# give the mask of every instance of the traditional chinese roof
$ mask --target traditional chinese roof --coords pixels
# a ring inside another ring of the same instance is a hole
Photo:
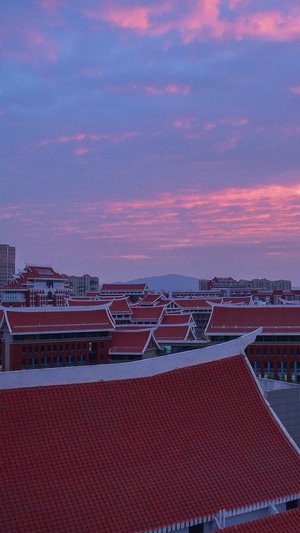
[[[51,265],[33,265],[26,263],[24,269],[14,276],[1,290],[27,290],[29,284],[36,280],[43,281],[49,280],[56,281],[65,282],[65,276],[56,272]]]
[[[115,315],[115,314],[130,315],[133,313],[132,308],[128,305],[128,301],[126,297],[121,299],[116,299],[111,302],[109,307],[112,314]]]
[[[149,290],[147,284],[145,283],[135,283],[137,284],[131,283],[103,283],[102,288],[101,286],[100,294],[108,293],[125,294],[143,294]]]
[[[168,314],[164,314],[161,324],[162,326],[169,325],[173,326],[184,325],[195,325],[194,319],[192,314],[182,313],[172,313]]]
[[[191,325],[185,324],[187,325],[164,325],[158,326],[155,330],[154,334],[156,339],[159,343],[163,342],[164,343],[168,342],[172,343],[176,342],[195,341],[196,338],[191,328]]]
[[[0,487],[1,509],[1,527],[3,531],[58,532],[147,532],[174,525],[177,531],[183,524],[192,525],[215,515],[221,510],[234,511],[294,497],[300,493],[300,456],[287,434],[277,423],[263,397],[245,355],[239,355],[239,345],[237,341],[213,347],[134,363],[75,369],[53,369],[49,375],[54,382],[63,377],[93,375],[93,382],[0,390],[1,459],[2,479]],[[33,370],[20,372],[8,372],[7,380],[32,378],[32,382],[44,379],[45,371]],[[274,468],[274,458],[280,458],[280,468]]]
[[[176,299],[175,301],[182,309],[187,310],[195,311],[202,310],[206,310],[211,309],[211,305],[209,300],[207,299],[193,298],[187,299]]]
[[[168,302],[168,301],[162,293],[158,293],[152,294],[154,293],[150,293],[140,300],[139,305],[143,306],[146,305],[155,305],[162,301],[164,302],[162,303]]]
[[[9,308],[4,311],[6,324],[9,331],[12,335],[19,335],[41,333],[51,333],[74,331],[89,331],[110,330],[114,330],[114,322],[107,306],[99,306],[97,307],[80,307],[40,308]]]
[[[153,332],[150,330],[135,329],[137,330],[118,330],[113,332],[112,337],[111,347],[109,351],[109,355],[143,355],[148,348],[151,347],[159,348],[159,346],[155,340],[153,336]],[[152,346],[148,346],[152,343]]]
[[[222,306],[214,306],[205,333],[208,335],[241,335],[259,327],[263,328],[262,335],[299,335],[300,331],[300,306],[254,306],[236,306],[224,305]]]
[[[160,323],[165,312],[164,306],[143,306],[145,307],[139,306],[131,306],[132,314],[131,318],[132,322],[155,323],[157,324]]]
[[[72,307],[92,306],[98,306],[103,304],[105,302],[100,301],[96,299],[93,299],[89,297],[72,297],[67,300],[67,306]]]

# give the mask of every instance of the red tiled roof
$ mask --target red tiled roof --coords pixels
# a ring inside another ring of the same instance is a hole
[[[125,533],[141,532],[212,515],[223,509],[230,510],[290,496],[300,493],[300,457],[284,432],[277,424],[259,391],[256,381],[244,357],[236,356],[167,372],[151,377],[116,381],[5,390],[0,391],[1,459],[2,478],[0,487],[1,509],[1,530],[12,532],[58,532],[86,533],[119,531]],[[279,461],[280,467],[274,463],[274,457]]]
[[[178,305],[184,309],[198,310],[207,309],[211,309],[211,306],[208,299],[193,298],[189,299],[177,299],[176,297],[175,301]]]
[[[35,308],[9,309],[5,310],[5,314],[9,329],[13,335],[22,334],[48,332],[83,331],[110,330],[114,329],[114,323],[109,311],[106,307],[76,308],[60,307],[62,308],[53,308],[45,310],[40,308]]]
[[[185,314],[177,313],[172,313],[168,314],[165,314],[162,320],[161,325],[178,325],[195,324],[194,321],[192,314],[183,313]]]
[[[244,333],[255,330],[259,327],[263,327],[263,334],[279,335],[284,333],[291,335],[295,334],[299,335],[300,331],[300,306],[252,306],[225,306],[214,306],[206,331],[208,335],[222,334],[225,335],[241,335]]]
[[[64,278],[64,275],[62,275],[56,272],[51,265],[32,265],[27,263],[25,268],[22,272],[22,274],[27,274],[32,280],[32,278],[39,279],[37,278],[50,279],[48,278],[60,279]]]
[[[160,293],[153,294],[148,293],[144,298],[140,300],[139,304],[142,305],[152,305],[155,303],[160,301],[161,300],[166,300],[166,299],[164,295]]]
[[[266,517],[246,523],[229,527],[223,529],[224,533],[299,533],[300,529],[300,508],[298,508]]]
[[[151,330],[136,330],[138,329],[128,331],[120,330],[113,332],[112,337],[111,347],[109,351],[109,355],[122,354],[143,355],[147,349],[151,340],[159,347],[156,342],[153,338],[153,334]]]
[[[167,326],[160,326],[155,329],[154,335],[158,342],[164,342],[169,341],[171,342],[186,341],[191,334],[192,340],[196,340],[196,337],[192,334],[190,325],[181,325],[183,326],[176,325],[174,326],[171,325]]]
[[[153,322],[158,323],[160,322],[165,311],[165,310],[164,306],[157,306],[151,307],[153,306],[147,307],[133,306],[131,307],[132,311],[132,322],[138,321]]]
[[[44,280],[61,281],[65,281],[65,276],[56,272],[51,266],[39,266],[26,264],[24,269],[14,276],[12,281],[8,282],[2,289],[9,290],[26,290],[28,287],[28,283],[32,282],[32,280]]]
[[[109,308],[112,314],[132,314],[132,309],[133,308],[129,307],[127,298],[124,298],[120,299],[116,299],[112,301]]]
[[[103,305],[108,304],[109,308],[113,315],[116,314],[132,314],[132,312],[131,308],[128,304],[128,302],[127,298],[121,297],[123,298],[103,298],[103,297],[100,299],[90,299],[88,300],[92,303],[89,305]],[[82,305],[86,305],[84,302]],[[69,302],[70,304],[70,299]]]
[[[100,294],[107,291],[112,292],[116,292],[118,293],[122,292],[126,293],[131,292],[144,292],[147,288],[147,284],[145,283],[138,283],[134,284],[126,283],[119,283],[121,284],[115,283],[116,284],[110,283],[103,283],[103,284],[100,290]]]
[[[103,305],[103,302],[99,300],[94,300],[88,297],[78,297],[76,298],[72,298],[68,299],[68,306],[71,307],[75,307],[92,306],[96,306]]]

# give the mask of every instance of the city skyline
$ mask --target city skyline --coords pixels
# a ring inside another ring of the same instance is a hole
[[[290,279],[293,286],[300,286],[299,260],[300,220],[299,134],[300,75],[296,70],[300,32],[300,8],[297,1],[257,0],[172,0],[158,1],[32,0],[25,3],[17,1],[3,6],[0,24],[0,125],[2,133],[0,173],[1,196],[0,211],[0,241],[16,248],[16,267],[22,270],[25,262],[36,264],[52,264],[57,272],[78,275],[87,273],[107,282],[174,273],[208,279],[214,277]]]

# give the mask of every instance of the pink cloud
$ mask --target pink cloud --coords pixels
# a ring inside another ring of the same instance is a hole
[[[133,131],[131,132],[125,132],[118,135],[111,136],[112,142],[117,143],[122,142],[126,140],[137,136],[138,134],[138,132]]]
[[[223,153],[229,150],[233,150],[235,147],[239,138],[240,138],[240,133],[236,133],[236,134],[232,136],[220,143],[216,146],[216,150],[221,153]]]
[[[73,135],[65,136],[60,136],[56,138],[50,139],[44,139],[36,142],[33,144],[37,147],[42,147],[50,145],[61,144],[65,144],[73,142],[78,142],[83,140],[92,141],[109,141],[113,143],[118,143],[134,137],[138,135],[139,132],[133,131],[131,132],[123,132],[119,134],[109,134],[105,133],[101,134],[91,134],[81,133]],[[76,150],[77,155],[79,150],[83,150],[80,148]],[[86,151],[89,149],[85,148],[83,149]]]
[[[191,247],[212,244],[259,242],[269,242],[269,239],[286,239],[286,235],[298,242],[299,237],[300,207],[300,185],[288,186],[271,185],[264,187],[238,189],[234,188],[204,193],[196,189],[190,189],[166,193],[147,200],[128,200],[113,202],[95,202],[91,204],[79,204],[74,207],[73,221],[66,221],[66,226],[76,232],[76,227],[84,239],[91,240],[107,239],[135,243],[137,249],[131,251],[129,255],[138,256],[151,254],[153,250]],[[58,220],[57,225],[58,237],[64,227],[64,221]],[[84,222],[80,225],[78,221],[84,214]]]
[[[173,126],[174,128],[183,129],[190,129],[192,126],[197,120],[197,118],[195,117],[190,117],[186,116],[188,117],[182,117],[175,120],[174,119]]]
[[[80,156],[85,154],[85,153],[89,152],[89,149],[84,147],[81,147],[75,150],[75,154]]]
[[[247,125],[250,121],[246,118],[240,118],[226,117],[215,121],[206,123],[204,127],[205,130],[208,131],[215,128],[220,124],[224,124],[229,125],[234,127]]]
[[[151,31],[151,27],[155,31],[157,31],[156,26],[151,18],[161,15],[171,9],[172,5],[172,1],[168,1],[156,6],[132,6],[126,7],[119,5],[102,5],[96,10],[83,9],[83,14],[88,18],[95,20],[102,20],[114,26],[141,32]]]
[[[167,94],[171,94],[178,95],[178,94],[187,95],[190,93],[190,87],[187,85],[182,85],[170,84],[163,87],[159,87],[151,85],[143,85],[132,83],[122,87],[110,87],[110,90],[118,92],[129,92],[140,91],[144,92],[149,95],[159,96]]]
[[[36,3],[41,9],[46,10],[53,12],[57,10],[59,8],[67,5],[67,1],[63,0],[36,0]]]
[[[300,213],[300,183],[291,186],[277,185],[237,188],[225,188],[214,191],[205,191],[195,188],[167,192],[145,199],[131,199],[127,198],[117,201],[109,201],[105,200],[86,203],[67,204],[65,214],[54,205],[49,204],[12,206],[0,209],[0,219],[6,220],[6,224],[17,223],[21,229],[21,235],[27,232],[37,237],[44,235],[46,224],[49,240],[56,238],[56,244],[68,242],[68,237],[78,237],[82,241],[104,242],[107,250],[116,248],[118,255],[126,255],[129,260],[137,260],[159,255],[161,251],[212,246],[259,244],[268,246],[271,242],[282,243],[291,242],[295,251],[299,241]]]
[[[32,30],[28,30],[28,41],[30,45],[34,47],[39,46],[44,42],[44,37],[40,34],[42,33]]]
[[[68,143],[74,141],[80,141],[86,138],[88,136],[85,134],[75,134],[77,135],[64,136],[60,136],[54,139],[46,139],[35,142],[35,146],[45,146],[53,144],[63,144]]]
[[[151,86],[146,86],[145,89],[146,93],[151,94],[157,95],[168,94],[183,94],[185,95],[189,94],[190,90],[190,86],[188,86],[169,85],[161,89]]]
[[[116,3],[112,6],[101,8],[96,11],[84,10],[83,12],[86,17],[96,20],[102,20],[113,26],[127,29],[140,34],[158,35],[165,34],[173,30],[178,31],[184,43],[188,43],[195,39],[205,41],[213,39],[219,40],[232,39],[240,40],[248,38],[254,38],[279,41],[290,41],[300,38],[300,9],[296,6],[288,15],[279,9],[269,10],[257,10],[251,13],[246,11],[246,7],[249,2],[245,0],[229,0],[229,6],[232,11],[236,11],[237,15],[234,19],[226,19],[220,15],[222,4],[221,0],[196,0],[187,4],[184,12],[179,10],[176,2],[171,0],[158,6],[137,6],[127,7],[121,6]],[[167,20],[163,15],[168,12]]]
[[[300,86],[293,86],[290,88],[290,92],[294,94],[298,94],[296,95],[300,94]]]
[[[4,58],[16,60],[25,63],[35,64],[45,60],[52,62],[56,61],[60,47],[57,41],[45,33],[41,33],[41,31],[31,27],[24,26],[24,24],[18,23],[13,24],[11,21],[8,21],[3,36],[3,41],[6,41],[0,54]]]

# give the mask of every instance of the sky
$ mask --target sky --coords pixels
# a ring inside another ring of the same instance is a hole
[[[16,267],[22,270],[27,263],[52,266],[61,274],[98,276],[101,282],[123,281],[172,273],[210,279],[214,277],[289,279],[294,286],[300,286],[300,71],[300,0],[5,0],[1,4],[0,37],[0,242],[16,247]]]

